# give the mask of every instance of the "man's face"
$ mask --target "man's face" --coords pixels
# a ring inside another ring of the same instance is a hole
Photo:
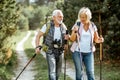
[[[56,16],[53,17],[53,18],[55,22],[55,23],[60,24],[63,22],[63,14],[60,12],[58,12]]]

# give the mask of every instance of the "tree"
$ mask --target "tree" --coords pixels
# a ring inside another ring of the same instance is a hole
[[[89,1],[85,0],[73,0],[75,1],[71,0],[65,0],[65,2],[63,3],[59,3],[57,4],[57,8],[64,10],[63,11],[64,17],[64,21],[66,25],[67,25],[69,30],[71,30],[71,28],[74,24],[77,19],[78,13],[80,8],[84,6],[89,6],[89,4],[85,4]]]
[[[119,7],[120,1],[118,0],[65,0],[64,4],[60,3],[57,6],[57,8],[59,8],[63,10],[64,16],[64,21],[67,26],[70,32],[71,30],[71,29],[75,22],[76,21],[79,10],[82,7],[89,7],[91,9],[92,13],[92,18],[93,16],[92,21],[96,24],[98,28],[98,32],[100,33],[100,26],[101,26],[103,37],[105,37],[104,51],[107,51],[105,52],[105,56],[107,55],[111,55],[110,59],[111,58],[118,59],[120,60],[120,56],[119,52],[120,46],[120,30],[119,32],[120,28],[120,16],[119,18],[120,12]],[[99,23],[99,13],[101,16],[101,23]]]
[[[34,9],[33,13],[32,11],[33,16],[28,18],[29,20],[29,25],[30,29],[35,29],[39,27],[40,25],[40,21],[41,23],[43,19],[44,22],[44,15],[42,10],[41,7],[37,7],[39,8]]]
[[[5,46],[8,44],[5,44],[5,43],[9,37],[13,35],[13,34],[16,30],[16,22],[17,16],[18,16],[16,12],[17,12],[17,8],[16,5],[15,0],[2,0],[0,3],[0,44],[1,42],[0,47],[0,57],[1,55],[0,60],[0,62],[1,64],[3,59],[4,61],[3,57],[4,59],[5,53],[6,53],[5,48],[9,46]]]
[[[119,14],[120,16],[120,10],[119,9],[120,5],[119,7],[120,1],[118,0],[105,0],[105,3],[103,8],[104,14],[103,15],[106,22],[107,23],[104,23],[106,27],[107,25],[107,33],[105,37],[106,39],[106,51],[110,56],[111,59],[113,60],[113,59],[118,61],[119,59],[120,61],[120,56],[119,52],[120,48],[120,35],[119,37],[120,33],[120,18]]]
[[[8,78],[7,68],[8,70],[7,66],[9,65],[10,68],[9,62],[10,64],[11,58],[10,60],[12,53],[12,52],[10,48],[12,44],[10,36],[11,37],[13,35],[16,30],[16,24],[18,15],[17,12],[18,8],[17,8],[15,0],[0,0],[0,79],[3,80],[10,80],[9,76]]]
[[[30,3],[30,1],[29,0],[25,0],[24,2],[28,7]]]
[[[45,4],[45,0],[35,0],[35,2],[37,5],[41,5]]]

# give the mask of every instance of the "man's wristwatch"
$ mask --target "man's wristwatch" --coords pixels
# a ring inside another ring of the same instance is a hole
[[[35,49],[39,48],[40,49],[43,47],[40,45],[35,48]]]

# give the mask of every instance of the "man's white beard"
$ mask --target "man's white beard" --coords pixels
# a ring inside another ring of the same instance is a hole
[[[63,20],[59,21],[57,18],[57,22],[60,24],[62,24]]]
[[[59,21],[59,24],[62,24],[63,21],[61,21],[63,20]]]

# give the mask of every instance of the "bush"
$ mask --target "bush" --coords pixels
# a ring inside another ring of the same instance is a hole
[[[10,70],[13,65],[8,64],[12,61],[12,56],[15,56],[10,48],[12,44],[11,39],[10,39],[13,34],[14,34],[17,29],[16,25],[18,17],[18,12],[17,12],[19,9],[17,5],[16,4],[15,0],[0,0],[0,80],[10,80],[12,69],[10,72]]]
[[[23,30],[29,30],[28,19],[29,18],[27,18],[23,15],[21,14],[18,21],[18,29]]]

